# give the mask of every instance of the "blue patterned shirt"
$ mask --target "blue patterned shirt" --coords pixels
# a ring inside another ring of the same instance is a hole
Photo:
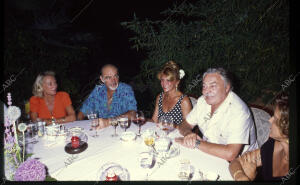
[[[131,110],[137,111],[137,105],[133,90],[132,90],[131,86],[128,85],[124,83],[119,83],[118,87],[117,88],[113,94],[112,102],[110,106],[108,108],[107,105],[107,88],[104,84],[96,86],[89,96],[84,102],[80,110],[82,112],[86,115],[91,111],[95,111],[98,115],[99,117],[104,118],[114,117],[125,113]]]

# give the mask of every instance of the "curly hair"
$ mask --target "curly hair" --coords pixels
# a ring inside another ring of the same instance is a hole
[[[52,71],[46,71],[38,75],[33,85],[33,89],[32,91],[33,95],[39,97],[43,97],[43,91],[44,91],[42,86],[44,77],[47,76],[53,76],[55,79],[55,73]]]
[[[158,73],[157,77],[160,81],[162,75],[166,75],[168,80],[172,81],[176,80],[180,80],[179,68],[178,63],[177,65],[174,61],[170,61],[168,62],[163,66],[162,70]]]
[[[289,132],[289,111],[288,96],[284,94],[280,94],[275,100],[275,104],[274,108],[276,108],[277,107],[280,113],[280,117],[276,122],[276,123],[279,127],[282,133],[283,134],[287,136],[288,136]]]

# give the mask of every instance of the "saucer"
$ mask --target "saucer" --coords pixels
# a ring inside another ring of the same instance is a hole
[[[82,152],[86,150],[88,146],[88,144],[86,142],[82,141],[80,141],[79,147],[76,148],[72,148],[71,143],[71,142],[66,145],[65,147],[65,151],[70,154],[77,154]]]

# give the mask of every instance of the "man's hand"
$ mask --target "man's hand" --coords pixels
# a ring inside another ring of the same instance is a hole
[[[96,129],[98,130],[109,126],[109,119],[102,118],[98,118],[99,124],[99,125]]]
[[[197,139],[202,141],[202,140],[198,135],[194,133],[191,133],[182,138],[175,138],[175,141],[179,143],[188,148],[195,148],[195,143]]]

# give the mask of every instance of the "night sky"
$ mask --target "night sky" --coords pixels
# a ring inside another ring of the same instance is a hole
[[[133,33],[121,27],[120,23],[124,21],[132,21],[134,12],[138,18],[143,20],[146,19],[156,20],[164,17],[159,13],[162,11],[173,6],[171,5],[177,1],[170,0],[156,1],[147,0],[139,1],[127,1],[113,0],[104,2],[104,1],[95,0],[73,23],[74,28],[78,30],[100,34],[101,40],[93,50],[92,48],[93,54],[91,60],[97,63],[105,63],[110,62],[115,64],[120,67],[120,73],[126,76],[135,76],[139,71],[139,64],[146,56],[142,52],[131,49],[131,43],[129,43],[129,38],[133,36]]]

